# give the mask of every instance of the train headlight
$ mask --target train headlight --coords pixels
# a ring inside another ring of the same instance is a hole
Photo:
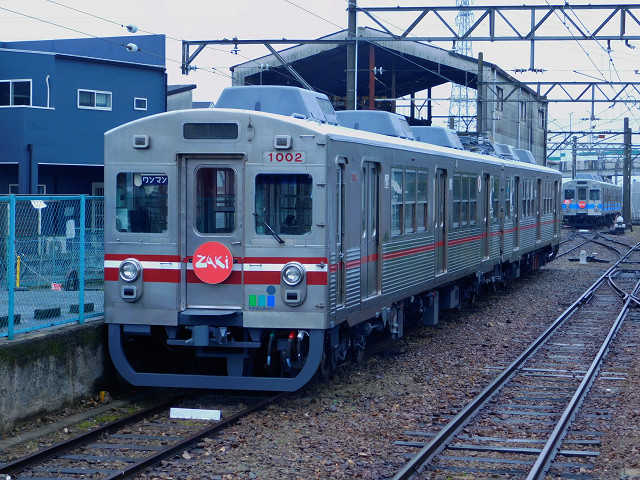
[[[133,282],[138,279],[142,271],[142,265],[135,259],[125,259],[120,265],[119,270],[119,274],[122,279],[127,282]]]
[[[290,286],[295,286],[301,283],[304,278],[305,269],[301,264],[293,262],[295,263],[290,263],[284,266],[282,270],[282,278],[283,282]]]

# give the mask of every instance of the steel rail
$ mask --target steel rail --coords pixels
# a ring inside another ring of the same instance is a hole
[[[598,353],[566,408],[557,424],[531,469],[529,474],[526,480],[544,480],[552,461],[554,459],[562,441],[565,437],[578,409],[586,397],[592,385],[608,351],[629,310],[632,299],[632,294],[635,294],[640,286],[640,281],[638,281],[630,295],[628,295],[624,305],[609,332]]]
[[[607,241],[623,246],[629,249],[634,248],[631,246],[608,238],[596,232],[594,232],[592,238],[587,238],[584,234],[580,233],[575,234],[571,239],[575,238],[576,235],[586,240],[584,242],[560,254],[558,254],[556,258],[566,255],[589,243],[593,243],[613,251],[614,251],[620,258],[621,254],[616,248],[606,244],[601,241],[596,240],[597,237],[601,237]]]
[[[95,429],[59,443],[30,455],[5,464],[0,465],[0,474],[4,474],[10,477],[78,448],[82,448],[101,436],[108,435],[147,417],[166,410],[178,400],[184,396],[174,397],[150,407],[113,421]],[[158,464],[163,460],[172,456],[192,446],[203,438],[218,432],[235,423],[241,418],[251,413],[262,409],[269,404],[279,400],[290,393],[284,392],[268,398],[254,405],[243,410],[224,420],[202,430],[149,456],[142,459],[128,467],[102,479],[103,480],[133,478],[141,472]]]
[[[595,232],[595,235],[613,243],[623,246],[629,249],[633,248],[633,246],[628,244],[603,235],[599,232]]]
[[[477,415],[483,406],[488,402],[502,389],[521,367],[576,310],[583,303],[589,300],[595,292],[615,269],[640,246],[639,242],[616,262],[600,277],[572,304],[515,360],[500,373],[494,380],[463,409],[414,457],[394,476],[392,480],[407,480],[420,471],[437,456],[468,423],[473,418]]]
[[[232,425],[244,416],[264,408],[268,405],[281,399],[289,395],[291,392],[282,392],[235,414],[225,420],[194,434],[183,440],[169,446],[148,457],[144,458],[127,468],[123,470],[104,478],[103,480],[128,479],[136,476],[143,471],[148,469],[160,463],[161,461],[171,457],[191,447],[203,438],[216,433]]]
[[[583,235],[579,235],[586,240],[582,243],[564,252],[558,254],[556,257],[557,258],[561,257],[568,254],[585,245],[591,242],[591,240],[590,239],[586,239]]]
[[[166,409],[180,397],[172,397],[172,398],[126,416],[112,421],[75,437],[63,441],[44,449],[22,458],[0,465],[0,474],[13,475],[26,470],[36,465],[40,464],[61,454],[83,446],[104,435],[107,435],[135,422]]]

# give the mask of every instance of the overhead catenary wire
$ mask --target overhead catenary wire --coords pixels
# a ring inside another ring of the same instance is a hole
[[[107,37],[95,35],[78,29],[57,23],[32,15],[5,7],[0,6],[0,10],[2,10],[40,22],[77,33],[82,35],[104,41],[116,45],[121,46],[126,48],[126,44],[122,42],[116,42]],[[46,0],[46,1],[78,12],[107,22],[127,28],[124,25],[112,20],[89,13],[61,3],[53,0]],[[137,51],[165,60],[163,61],[182,65],[182,62],[147,50],[139,49]],[[232,76],[215,69],[210,70],[204,69],[199,69],[211,74],[232,78]],[[156,33],[151,32],[140,29],[140,32],[156,35]],[[165,37],[173,40],[182,41],[165,35]]]
[[[575,37],[575,35],[566,23],[560,16],[556,9],[554,13],[572,36],[580,47],[588,59],[596,69],[596,70],[600,75],[602,81],[607,82],[606,76],[593,60],[590,55],[581,43],[580,39]],[[574,16],[577,21],[581,26],[596,43],[608,56],[610,60],[609,64],[611,67],[613,60],[611,54],[611,50],[604,47],[593,35],[572,8],[569,3],[566,3],[563,10],[568,9]],[[626,109],[637,124],[638,119],[633,111],[629,107],[625,105]],[[614,70],[620,82],[621,78],[614,63],[613,62]],[[551,6],[549,0],[545,0],[547,5]],[[625,92],[626,98],[629,98],[629,94]]]
[[[47,2],[97,19],[106,22],[123,27],[122,23],[109,18],[106,16],[102,16],[65,4],[64,0],[60,1],[56,0],[46,0]],[[327,18],[313,11],[313,9],[306,8],[298,2],[294,0],[281,0],[284,2],[328,24],[341,28],[341,26]],[[62,28],[95,38],[102,38],[97,36],[69,27],[30,15],[25,16],[49,23]],[[195,69],[226,78],[231,78],[233,76],[216,67],[206,68],[195,67]],[[590,56],[588,58],[593,64],[598,74],[604,78],[606,76]],[[179,60],[174,60],[168,57],[163,57],[156,54],[157,57],[164,58],[167,63],[183,65]],[[610,65],[613,72],[611,75],[616,75],[620,76],[620,71],[617,66],[615,61]],[[207,46],[207,49],[228,53],[226,50]],[[403,30],[396,25],[385,20],[392,28]],[[166,36],[167,39],[181,42],[182,40],[170,36]],[[584,47],[578,39],[575,44],[584,50]],[[575,16],[577,13],[571,10],[566,13]],[[614,58],[612,53],[608,51],[607,55],[613,60]],[[604,45],[598,44],[603,51],[607,51]],[[630,110],[632,116],[636,121],[636,116],[632,110]],[[153,34],[154,33],[143,29],[139,31]],[[585,25],[579,18],[576,23]],[[624,91],[624,96],[629,98],[629,93]],[[564,28],[570,29],[569,25],[565,23]],[[247,60],[251,60],[244,55],[239,55]],[[615,58],[618,58],[619,52],[615,52]],[[143,52],[149,54],[153,55],[153,52]],[[14,13],[21,14],[21,12],[14,11]],[[381,81],[378,77],[375,81]],[[413,32],[409,37],[414,36]],[[420,70],[425,70],[421,66]],[[635,101],[630,98],[630,102]],[[631,108],[628,104],[628,108]]]

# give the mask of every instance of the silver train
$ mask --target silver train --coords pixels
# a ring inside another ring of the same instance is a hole
[[[375,332],[401,337],[406,323],[437,324],[440,310],[458,308],[484,288],[542,266],[558,252],[561,221],[561,176],[557,171],[535,165],[342,127],[326,96],[292,87],[232,87],[224,91],[216,108],[169,112],[140,119],[105,133],[105,319],[108,324],[110,354],[121,376],[134,385],[281,391],[296,391],[317,374],[326,375],[347,356],[361,357],[368,335]]]
[[[563,181],[563,219],[568,225],[576,227],[599,227],[613,224],[616,218],[622,211],[622,187],[609,182],[603,181],[601,177],[589,174],[579,174],[575,180]]]

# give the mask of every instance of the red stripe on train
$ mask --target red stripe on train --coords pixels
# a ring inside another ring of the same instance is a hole
[[[152,261],[175,262],[180,262],[182,258],[178,255],[158,255],[136,254],[105,254],[104,257],[105,261],[120,261],[124,260],[128,258],[134,258],[141,261]]]

